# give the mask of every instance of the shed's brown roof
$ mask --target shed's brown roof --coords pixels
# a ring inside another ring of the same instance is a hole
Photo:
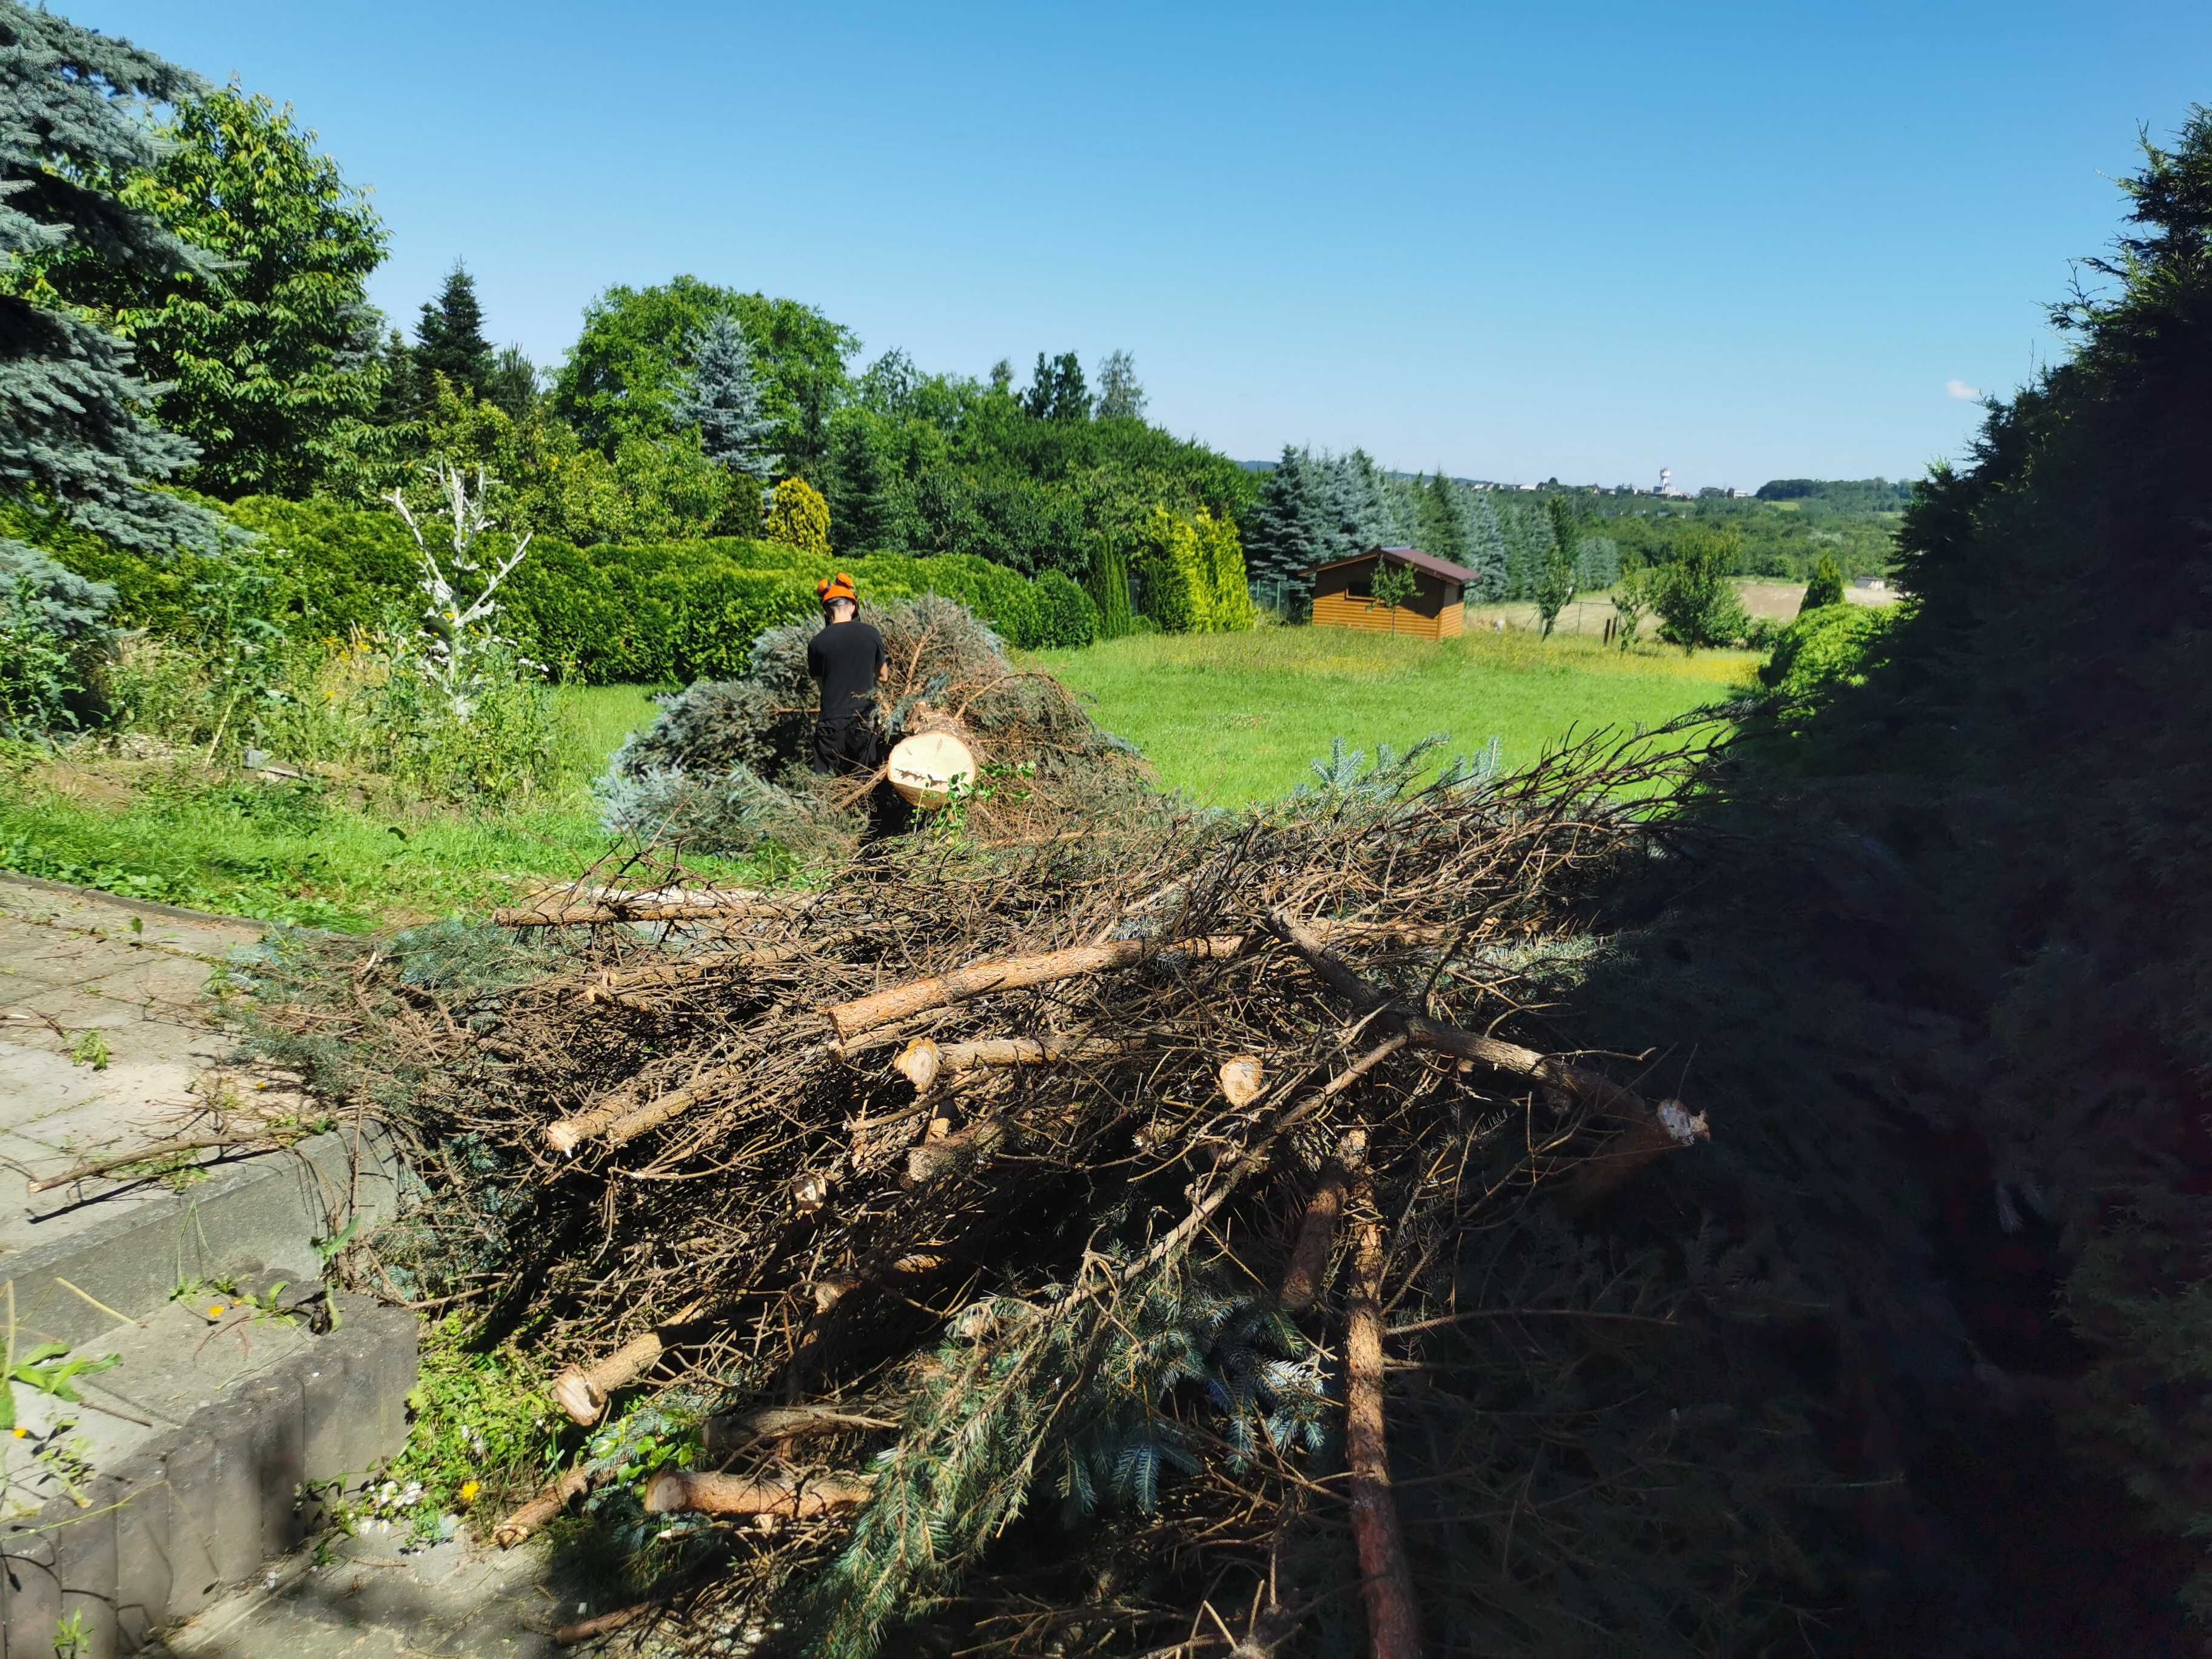
[[[1339,560],[1315,568],[1321,571],[1382,557],[1449,581],[1466,585],[1478,585],[1482,580],[1478,572],[1439,559],[1411,547],[1386,547],[1371,549],[1351,558]]]

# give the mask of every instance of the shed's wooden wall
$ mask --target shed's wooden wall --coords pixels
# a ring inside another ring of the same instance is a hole
[[[1463,631],[1463,608],[1456,587],[1426,572],[1415,572],[1417,585],[1414,593],[1397,608],[1395,621],[1389,609],[1350,592],[1356,580],[1363,585],[1371,581],[1375,568],[1373,560],[1316,573],[1312,617],[1314,625],[1399,634],[1411,637],[1433,640],[1459,636]]]

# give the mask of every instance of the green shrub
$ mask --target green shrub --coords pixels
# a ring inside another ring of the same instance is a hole
[[[1086,647],[1097,638],[1099,622],[1098,610],[1088,593],[1060,572],[1048,570],[1041,574],[1033,583],[1041,618],[1039,646],[1066,648]]]
[[[112,648],[114,635],[106,618],[115,598],[113,588],[76,575],[37,549],[18,542],[0,540],[0,738],[33,738],[82,725],[91,712],[91,687],[100,663]]]
[[[1654,568],[1649,586],[1651,607],[1660,619],[1660,637],[1688,651],[1735,643],[1747,636],[1752,623],[1729,578],[1740,549],[1740,538],[1732,534],[1700,532],[1682,537],[1672,562]]]
[[[1844,602],[1843,574],[1832,555],[1823,553],[1814,566],[1800,609],[1800,616]]]
[[[1839,684],[1864,684],[1863,664],[1870,647],[1886,632],[1894,617],[1892,611],[1839,603],[1802,614],[1776,641],[1771,658],[1759,671],[1762,684],[1795,700],[1815,700]]]

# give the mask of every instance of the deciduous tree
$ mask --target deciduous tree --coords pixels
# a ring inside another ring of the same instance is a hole
[[[1089,396],[1079,360],[1072,350],[1050,359],[1040,350],[1035,366],[1031,385],[1023,397],[1023,408],[1032,418],[1060,422],[1086,420],[1091,413]]]
[[[1095,415],[1100,420],[1129,419],[1142,420],[1148,399],[1146,393],[1136,377],[1133,356],[1126,350],[1116,349],[1109,353],[1100,364],[1097,372],[1098,391]]]

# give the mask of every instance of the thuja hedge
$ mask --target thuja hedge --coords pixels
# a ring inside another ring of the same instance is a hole
[[[1087,595],[1065,580],[1036,585],[1007,568],[969,555],[920,557],[887,552],[835,560],[776,543],[738,539],[580,547],[539,536],[501,589],[499,628],[524,651],[562,678],[589,684],[678,684],[739,672],[761,629],[814,611],[816,582],[841,568],[851,572],[866,604],[931,592],[962,600],[1018,647],[1091,643],[1097,615]],[[406,621],[419,608],[415,556],[407,532],[392,514],[322,503],[251,497],[222,509],[255,539],[228,565],[185,556],[156,562],[84,539],[54,550],[73,569],[117,586],[121,619],[158,634],[204,641],[224,615],[262,616],[296,635],[337,638]]]

